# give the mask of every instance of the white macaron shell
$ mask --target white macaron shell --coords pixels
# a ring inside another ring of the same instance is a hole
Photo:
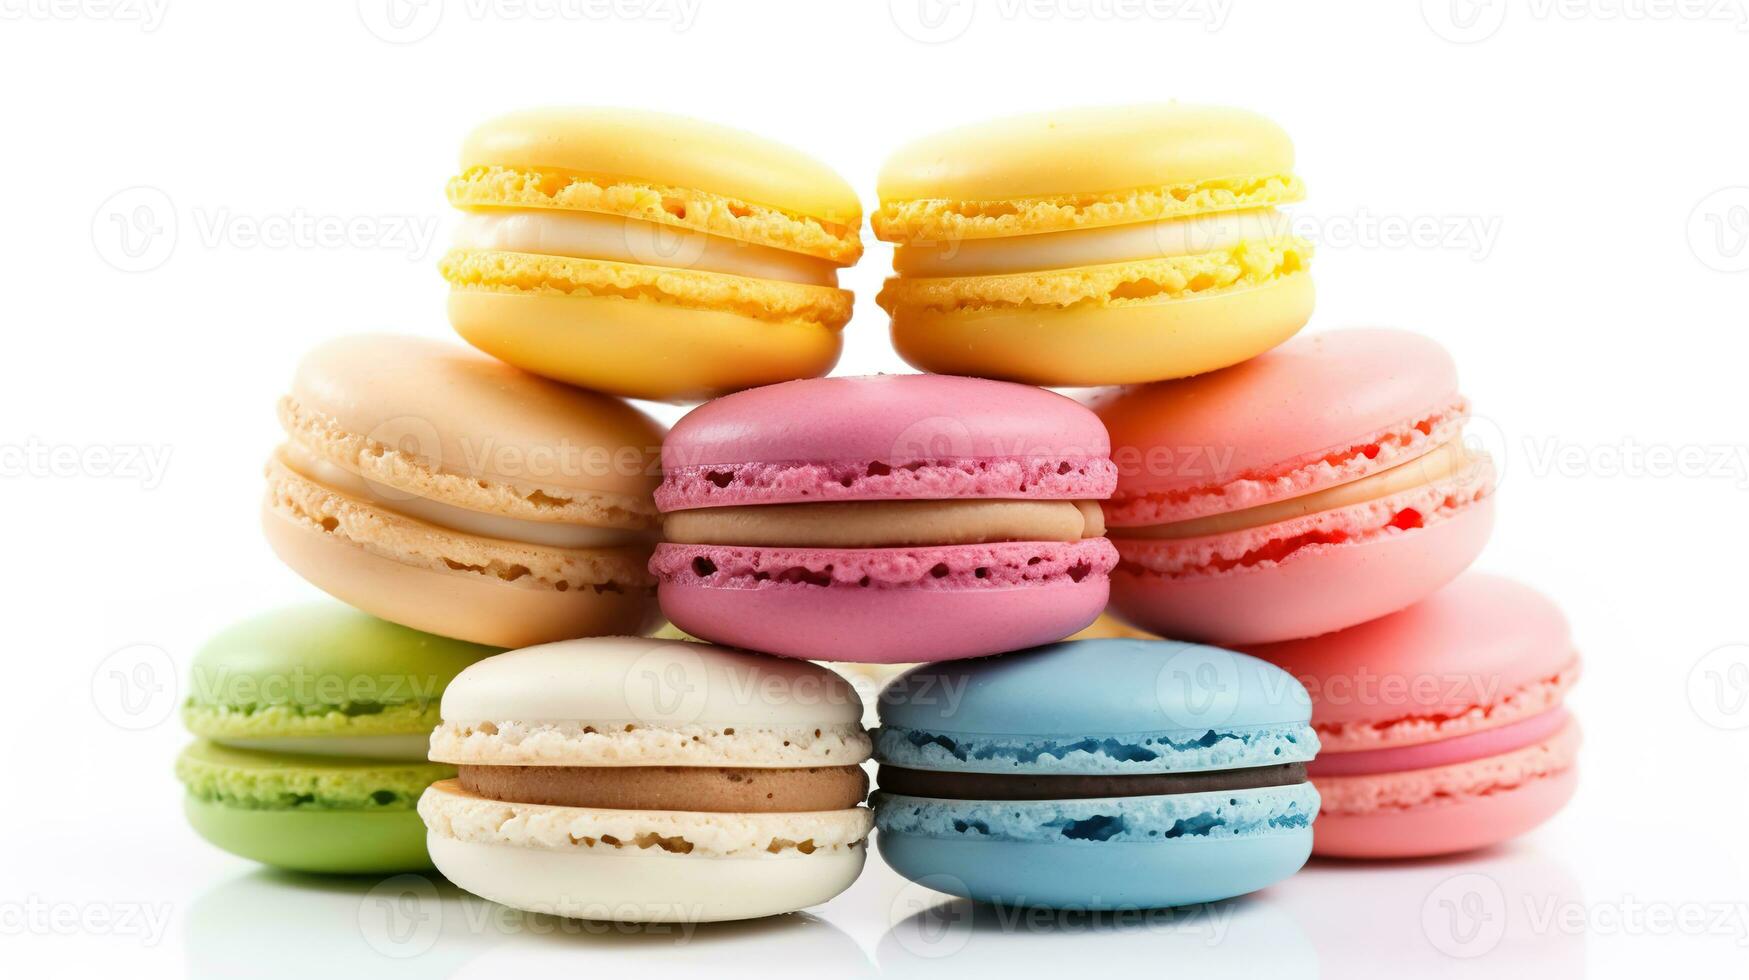
[[[563,641],[504,653],[471,665],[452,681],[442,697],[441,712],[445,723],[518,722],[577,722],[670,727],[697,726],[720,729],[739,725],[765,727],[841,726],[860,722],[863,706],[853,686],[834,672],[805,661],[763,656],[702,643],[628,637],[599,637]]]

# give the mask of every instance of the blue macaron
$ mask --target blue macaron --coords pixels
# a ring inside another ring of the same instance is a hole
[[[1256,658],[1207,646],[1169,641],[1101,639],[1063,642],[997,657],[924,665],[896,678],[880,695],[876,808],[877,845],[884,859],[902,875],[938,890],[1004,905],[1098,910],[1165,907],[1226,899],[1261,888],[1295,873],[1308,859],[1319,799],[1304,770],[1318,750],[1306,691],[1290,674]]]

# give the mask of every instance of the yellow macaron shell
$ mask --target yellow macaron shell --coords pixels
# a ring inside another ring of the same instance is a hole
[[[872,218],[879,237],[896,243],[895,268],[876,301],[891,317],[893,344],[907,362],[923,370],[1053,386],[1085,386],[1143,383],[1191,376],[1245,361],[1293,336],[1309,319],[1315,297],[1308,270],[1313,249],[1272,206],[1302,198],[1291,142],[1278,125],[1243,110],[1175,104],[1068,110],[985,123],[925,138],[895,153],[880,176],[881,207]]]
[[[846,180],[823,164],[787,146],[739,130],[681,116],[619,108],[579,107],[526,110],[499,117],[479,126],[465,140],[461,155],[462,173],[450,181],[449,198],[457,207],[570,208],[622,215],[814,255],[848,266],[860,256],[861,204]]]
[[[664,114],[611,108],[538,109],[499,117],[474,130],[462,148],[462,172],[449,182],[449,199],[469,215],[439,269],[451,286],[448,318],[461,337],[489,354],[543,376],[613,395],[670,401],[702,399],[749,387],[826,374],[842,352],[840,331],[851,316],[852,294],[836,287],[836,271],[860,257],[861,206],[851,186],[823,164],[781,144],[714,124]]]
[[[1280,127],[1256,113],[1231,108],[1169,104],[1074,109],[1016,117],[972,125],[925,137],[900,149],[884,164],[876,184],[881,205],[871,218],[877,237],[898,243],[1003,236],[1102,226],[1174,216],[1259,207],[1299,200],[1305,191],[1293,173],[1294,155],[1291,141]]]

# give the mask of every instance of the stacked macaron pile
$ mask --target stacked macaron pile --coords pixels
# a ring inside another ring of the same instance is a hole
[[[286,439],[269,460],[263,522],[272,549],[310,583],[357,608],[297,609],[223,635],[200,657],[186,719],[201,740],[177,763],[195,828],[225,849],[287,868],[379,872],[432,864],[466,890],[520,909],[626,921],[697,921],[771,915],[830,900],[861,872],[871,831],[893,868],[936,889],[1017,906],[1131,908],[1218,900],[1262,888],[1296,871],[1310,855],[1401,856],[1474,848],[1530,829],[1571,794],[1578,733],[1561,703],[1579,669],[1559,613],[1523,587],[1464,573],[1492,531],[1495,471],[1462,437],[1469,410],[1450,357],[1431,340],[1391,329],[1297,334],[1312,314],[1311,249],[1277,209],[1304,196],[1287,134],[1252,112],[1169,104],[1036,115],[944,132],[897,151],[881,172],[874,232],[898,247],[881,296],[898,352],[927,375],[830,378],[852,303],[836,274],[861,256],[861,203],[836,173],[785,146],[711,124],[625,109],[543,110],[499,117],[469,135],[447,192],[461,219],[441,269],[461,346],[399,336],[344,337],[308,354],[278,408]],[[810,659],[876,670],[920,663],[887,686],[872,740],[853,686]],[[625,399],[709,400],[666,431]],[[282,674],[338,679],[277,694]],[[1111,387],[1079,402],[1041,386]],[[863,763],[880,763],[871,812]],[[677,639],[644,639],[665,617]]]

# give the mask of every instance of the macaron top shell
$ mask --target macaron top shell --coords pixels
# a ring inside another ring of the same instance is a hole
[[[1098,639],[1067,641],[1002,656],[919,666],[890,682],[880,697],[877,755],[883,762],[907,767],[981,772],[1134,773],[1193,771],[1307,761],[1318,751],[1310,726],[1311,707],[1305,691],[1291,675],[1257,658],[1212,647],[1166,640]]]
[[[1518,582],[1494,575],[1470,572],[1422,602],[1396,613],[1348,629],[1315,637],[1246,648],[1301,680],[1311,696],[1316,725],[1328,751],[1362,750],[1426,742],[1507,725],[1555,707],[1577,678],[1579,661],[1565,616],[1546,596]]]
[[[1154,523],[1218,513],[1309,493],[1368,475],[1424,454],[1457,435],[1468,407],[1459,393],[1455,363],[1437,342],[1410,332],[1385,329],[1350,329],[1300,336],[1263,355],[1233,367],[1184,380],[1114,390],[1092,404],[1109,430],[1121,476],[1107,515],[1113,526]]]
[[[850,265],[860,253],[861,204],[849,184],[827,166],[788,146],[728,127],[686,117],[623,108],[573,107],[529,110],[498,117],[478,127],[465,140],[461,154],[462,175],[450,181],[449,196],[458,207],[554,207],[619,214],[810,254]]]
[[[616,723],[670,727],[699,726],[715,729],[760,726],[797,727],[858,725],[863,708],[854,687],[836,673],[806,661],[766,657],[704,643],[627,637],[603,637],[565,641],[517,650],[474,664],[450,684],[443,697],[442,712],[445,723],[524,721],[585,721],[604,727]]]
[[[944,375],[884,375],[803,380],[744,391],[704,404],[677,423],[663,447],[664,480],[656,499],[662,510],[734,504],[962,497],[1056,499],[1102,499],[1117,482],[1105,429],[1093,412],[1069,398],[1030,386]]]
[[[319,446],[363,438],[372,447],[399,452],[414,465],[446,474],[524,488],[612,495],[628,508],[647,498],[658,482],[655,460],[664,432],[660,425],[622,400],[544,380],[464,347],[408,336],[358,335],[333,340],[311,351],[298,366],[282,416],[294,433]]]
[[[1256,113],[1230,108],[1169,103],[1161,104],[1070,109],[983,122],[924,137],[901,148],[882,166],[877,185],[882,207],[872,216],[878,238],[904,242],[947,231],[958,237],[980,238],[1090,227],[1273,204],[1302,198],[1304,189],[1292,175],[1294,156],[1291,140],[1279,126]]]
[[[311,727],[324,715],[346,716],[345,732],[358,734],[425,733],[435,724],[438,701],[446,685],[467,667],[498,652],[498,648],[432,635],[388,622],[336,603],[322,602],[284,608],[239,622],[215,636],[196,654],[184,717],[192,732],[211,737],[245,737],[295,733]]]

